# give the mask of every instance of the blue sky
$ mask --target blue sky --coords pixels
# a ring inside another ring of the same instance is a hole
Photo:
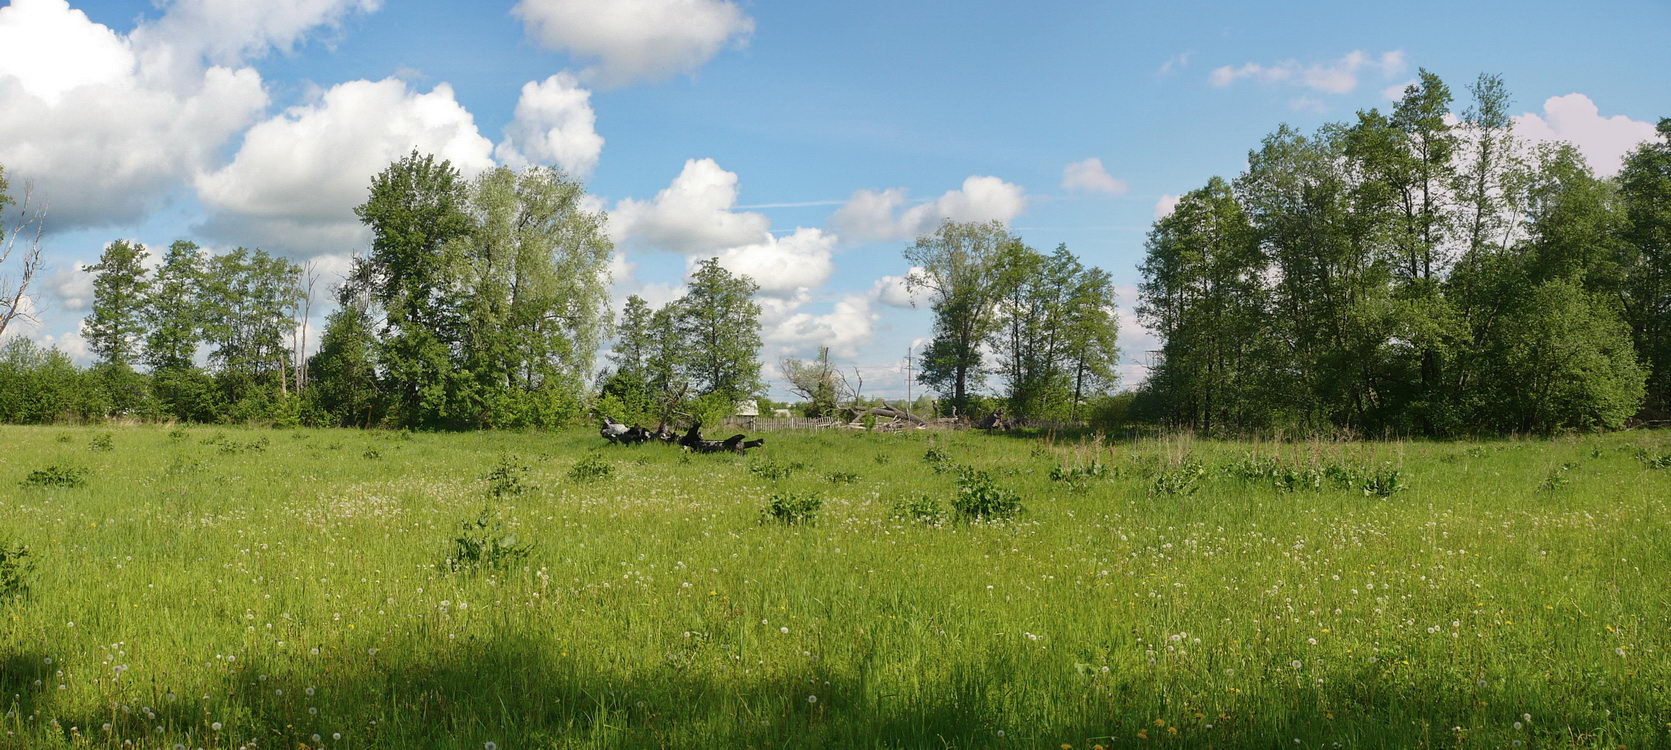
[[[556,164],[585,177],[618,242],[616,293],[670,298],[693,259],[714,256],[765,286],[767,361],[831,345],[840,361],[865,368],[867,393],[895,395],[904,390],[897,363],[929,330],[929,312],[907,306],[896,280],[908,270],[899,253],[914,232],[943,218],[1002,218],[1039,249],[1063,243],[1120,282],[1128,381],[1141,378],[1142,351],[1155,346],[1130,316],[1144,233],[1168,198],[1240,169],[1250,148],[1283,121],[1304,129],[1390,102],[1388,92],[1428,67],[1459,93],[1481,71],[1505,76],[1523,137],[1573,140],[1603,174],[1671,108],[1671,2],[1423,2],[1351,7],[1338,3],[1083,3],[931,2],[754,3],[717,0],[537,0],[468,3],[383,0],[175,0],[167,2],[16,0],[0,8],[0,159],[16,188],[26,181],[51,202],[50,271],[32,296],[40,323],[21,332],[85,357],[77,331],[88,297],[86,277],[74,270],[119,236],[158,246],[188,238],[214,249],[253,245],[316,261],[329,278],[366,240],[349,213],[371,173],[413,146],[447,155],[470,171],[494,164]]]

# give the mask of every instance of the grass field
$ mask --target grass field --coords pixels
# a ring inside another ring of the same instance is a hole
[[[0,602],[0,747],[368,748],[683,747],[1671,747],[1671,482],[1671,434],[1636,432],[1547,441],[1253,444],[1167,438],[1101,443],[973,434],[777,434],[750,456],[688,456],[662,445],[605,448],[592,432],[435,434],[217,429],[0,427],[0,544],[29,546],[27,589]],[[1016,494],[1025,510],[1009,522],[959,521],[953,500],[1003,500]],[[454,540],[491,503],[483,528],[461,535],[487,542],[472,565]],[[775,494],[790,517],[821,497],[816,516],[791,525],[763,512]],[[959,478],[964,466],[988,472],[991,482]]]

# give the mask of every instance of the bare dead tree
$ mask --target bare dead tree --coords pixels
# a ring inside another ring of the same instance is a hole
[[[306,354],[312,297],[319,276],[314,259],[304,262],[301,290],[302,302],[300,324],[293,331],[293,348],[295,360],[295,389],[298,394],[302,392],[307,381],[308,371],[308,359]]]
[[[16,219],[9,232],[4,226],[0,226],[0,337],[14,321],[37,322],[31,311],[25,307],[28,289],[43,264],[41,241],[44,234],[46,207],[42,206],[37,210],[32,210],[32,187],[27,187]],[[16,272],[6,272],[8,262],[12,263],[15,255]],[[19,254],[19,239],[24,243]]]

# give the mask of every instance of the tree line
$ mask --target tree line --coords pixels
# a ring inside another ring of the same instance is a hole
[[[1634,417],[1664,418],[1671,400],[1671,118],[1659,121],[1660,139],[1637,146],[1614,178],[1599,178],[1574,146],[1522,141],[1514,134],[1503,80],[1486,74],[1469,87],[1471,105],[1453,112],[1453,93],[1440,78],[1424,70],[1388,113],[1373,109],[1306,134],[1283,125],[1250,152],[1246,170],[1231,180],[1215,177],[1185,196],[1148,234],[1138,313],[1165,343],[1134,408],[1149,419],[1210,431],[1346,429],[1370,434],[1453,434],[1618,428]]]

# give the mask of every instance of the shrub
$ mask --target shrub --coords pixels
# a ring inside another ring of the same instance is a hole
[[[939,502],[927,495],[918,495],[912,497],[902,498],[893,505],[891,511],[891,519],[936,526],[944,521],[945,512]]]
[[[520,542],[516,534],[506,532],[503,522],[489,507],[485,507],[476,519],[462,522],[460,534],[454,538],[452,552],[440,566],[443,570],[454,572],[467,572],[483,568],[503,569],[528,556],[532,549],[532,545]]]
[[[1360,486],[1365,496],[1389,497],[1408,488],[1401,471],[1388,465],[1379,469],[1367,471]]]
[[[508,455],[501,457],[496,466],[482,477],[488,484],[488,492],[493,498],[498,499],[525,494],[534,488],[525,480],[530,467],[521,465]]]
[[[48,487],[75,488],[85,485],[88,472],[86,468],[57,465],[52,465],[45,468],[32,471],[27,476],[20,484],[21,487]]]
[[[93,438],[89,445],[89,449],[94,451],[107,452],[114,449],[113,435],[110,433],[103,433]]]
[[[1671,468],[1671,453],[1661,453],[1651,452],[1646,449],[1640,449],[1637,453],[1637,457],[1648,469],[1662,469]]]
[[[202,473],[205,467],[202,461],[183,455],[175,457],[164,470],[164,477],[172,479],[176,479]]]
[[[577,482],[588,482],[606,478],[613,474],[613,466],[596,454],[592,454],[585,457],[571,466],[567,474],[569,480]]]
[[[796,463],[781,464],[769,459],[765,461],[750,465],[748,470],[751,474],[767,480],[778,480],[787,478],[799,469],[804,468],[804,464]]]
[[[1019,494],[1000,488],[987,472],[964,468],[958,476],[958,492],[952,504],[958,515],[965,520],[996,520],[1009,518],[1023,511]]]
[[[15,546],[7,542],[0,542],[0,602],[26,593],[33,568],[29,548],[21,544]]]
[[[1070,467],[1062,465],[1054,466],[1048,477],[1053,481],[1065,483],[1074,491],[1080,491],[1086,489],[1092,480],[1106,479],[1111,473],[1110,469],[1093,458],[1088,464]]]
[[[815,493],[802,495],[792,493],[772,494],[762,513],[762,523],[775,522],[791,525],[806,523],[814,523],[822,505],[822,498]]]
[[[1199,484],[1205,473],[1203,466],[1197,461],[1189,459],[1171,468],[1160,471],[1155,477],[1151,485],[1150,492],[1154,495],[1193,495],[1199,488]]]
[[[1571,462],[1565,462],[1555,469],[1551,470],[1540,485],[1540,489],[1547,491],[1554,491],[1565,487],[1571,482],[1568,473],[1578,465]]]

